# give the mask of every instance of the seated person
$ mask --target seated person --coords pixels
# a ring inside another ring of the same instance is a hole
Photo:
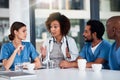
[[[116,41],[112,44],[112,45],[110,49],[109,58],[109,63],[110,69],[115,70],[120,70],[120,58],[119,60],[120,56],[120,16],[114,16],[108,19],[106,24],[107,28],[107,34],[109,39],[112,39]]]
[[[51,38],[49,38],[44,42],[42,47],[41,48],[41,55],[43,62],[44,63],[48,61],[49,60],[51,60],[55,62],[56,67],[59,67],[59,62],[60,64],[61,60],[67,60],[71,61],[75,60],[78,56],[78,51],[75,41],[72,37],[67,36],[68,33],[70,29],[70,22],[68,18],[64,15],[63,15],[58,12],[57,12],[50,14],[51,15],[47,18],[46,25],[46,26],[51,35]]]
[[[83,36],[86,42],[83,48],[80,53],[78,59],[77,57],[76,61],[73,61],[69,62],[71,61],[67,61],[65,60],[61,61],[60,66],[61,68],[65,68],[78,67],[77,60],[80,59],[86,59],[87,61],[86,66],[87,68],[91,68],[91,65],[95,63],[98,63],[103,64],[103,68],[108,68],[108,55],[110,47],[110,45],[107,41],[103,40],[102,36],[103,36],[105,30],[104,26],[100,21],[94,20],[89,20],[87,23],[87,24],[84,30]]]
[[[39,56],[32,44],[29,42],[24,42],[21,40],[25,40],[27,35],[27,32],[26,25],[20,22],[14,22],[11,27],[10,31],[9,40],[10,38],[11,42],[6,43],[2,45],[1,52],[1,54],[0,54],[3,65],[5,70],[14,70],[16,64],[18,63],[29,62],[33,62],[35,64],[35,68],[40,68],[41,66],[40,60],[39,60],[38,56]]]

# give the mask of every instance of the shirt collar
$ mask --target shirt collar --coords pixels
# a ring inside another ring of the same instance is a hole
[[[64,42],[66,39],[64,35],[61,41],[61,43],[65,43]],[[53,38],[51,40],[54,42],[56,42],[56,38],[51,37]]]

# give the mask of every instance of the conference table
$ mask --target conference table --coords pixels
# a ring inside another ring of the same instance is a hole
[[[107,70],[103,69],[102,70],[98,72],[94,72],[91,68],[88,68],[84,71],[80,71],[79,69],[75,68],[64,69],[60,69],[56,68],[58,69],[43,69],[35,70],[32,72],[29,73],[31,73],[36,75],[36,77],[28,79],[16,79],[19,80],[120,80],[120,71],[111,70]],[[29,72],[30,71],[25,70],[25,72]],[[0,77],[0,80],[2,80],[4,79]]]

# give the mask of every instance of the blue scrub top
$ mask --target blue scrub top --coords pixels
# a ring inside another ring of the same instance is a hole
[[[91,48],[91,43],[89,42],[86,43],[83,48],[79,55],[81,57],[87,60],[87,62],[93,62],[98,58],[102,58],[106,60],[107,61],[103,64],[103,68],[108,69],[109,69],[108,63],[108,59],[110,47],[111,46],[110,43],[104,40],[102,40],[102,41],[96,49],[93,55]]]
[[[17,63],[29,62],[33,62],[35,58],[39,56],[32,44],[29,42],[22,42],[22,45],[24,45],[24,49],[21,51],[20,55],[16,54],[16,56],[11,67],[9,68],[12,70],[14,70],[16,62]],[[1,56],[0,54],[1,58],[0,56],[1,59],[0,60],[8,59],[12,54],[14,52],[15,48],[12,42],[8,42],[10,43],[6,43],[2,46],[1,51]]]
[[[110,49],[109,58],[109,63],[110,69],[115,70],[120,70],[120,46],[116,51],[116,42],[114,42]]]

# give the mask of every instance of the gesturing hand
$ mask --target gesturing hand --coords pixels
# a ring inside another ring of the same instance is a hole
[[[66,56],[67,58],[71,58],[71,56],[68,50],[68,48],[66,48]]]
[[[40,47],[41,54],[43,59],[46,57],[46,47]]]
[[[15,49],[16,53],[18,53],[19,56],[21,51],[22,50],[24,49],[24,45],[19,45],[16,49],[16,51]]]

